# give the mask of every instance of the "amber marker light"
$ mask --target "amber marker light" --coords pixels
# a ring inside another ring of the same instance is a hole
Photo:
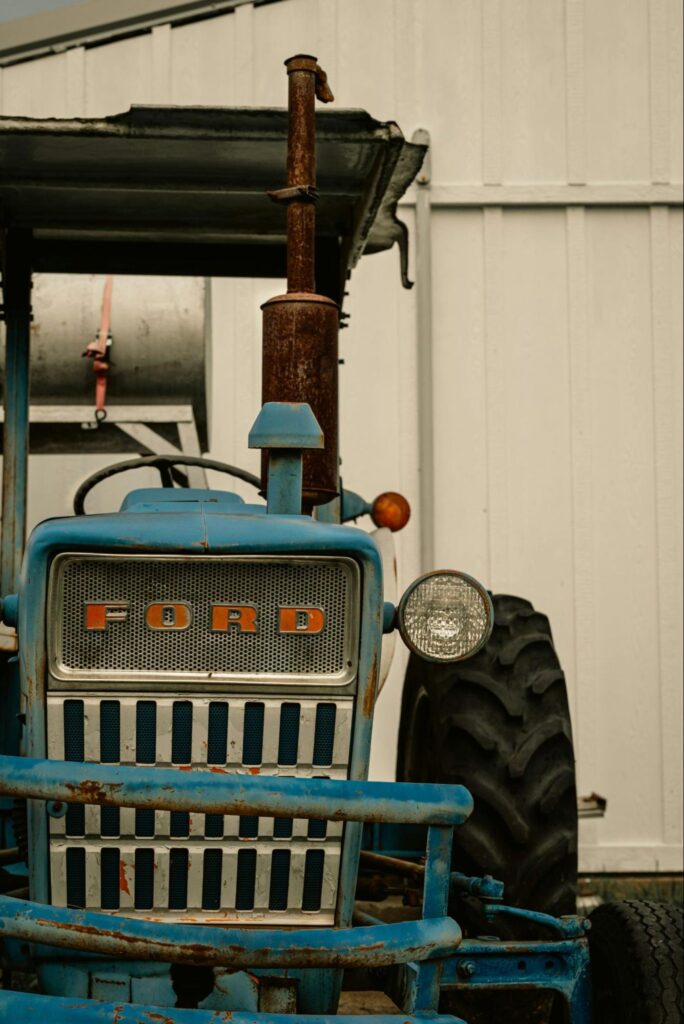
[[[374,499],[371,511],[371,517],[376,527],[385,527],[394,532],[401,530],[408,522],[412,513],[407,499],[397,492],[384,492]]]

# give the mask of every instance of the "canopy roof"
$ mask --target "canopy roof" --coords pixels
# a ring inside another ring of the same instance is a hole
[[[55,272],[174,273],[213,276],[285,277],[285,208],[272,202],[264,193],[285,185],[287,110],[252,109],[134,106],[127,113],[101,119],[63,119],[0,118],[0,224],[32,231],[31,263],[34,270]],[[415,177],[424,156],[424,148],[407,142],[395,122],[379,122],[362,110],[321,110],[316,117],[319,202],[317,216],[319,290],[339,294],[342,284],[362,253],[389,249],[395,241],[405,242],[405,230],[395,216],[396,203]]]

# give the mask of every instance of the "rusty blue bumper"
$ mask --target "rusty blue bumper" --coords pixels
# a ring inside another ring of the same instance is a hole
[[[222,772],[73,763],[0,756],[0,794],[40,800],[227,814],[257,814],[330,819],[348,822],[391,822],[427,825],[422,920],[321,929],[255,929],[159,923],[65,908],[0,896],[0,940],[25,951],[24,955],[58,964],[66,949],[71,959],[189,965],[231,972],[277,969],[311,974],[357,967],[383,969],[393,976],[392,991],[409,1015],[365,1018],[378,1024],[405,1021],[463,1024],[452,1016],[436,1016],[442,989],[475,987],[545,988],[557,991],[569,1007],[571,1024],[588,1024],[591,1018],[586,941],[579,923],[556,922],[561,942],[491,944],[463,941],[459,925],[447,916],[453,831],[472,811],[472,796],[464,787],[317,779],[314,787],[309,779],[229,774]],[[0,1022],[49,1017],[52,1024],[68,1021],[167,1024],[203,1024],[221,1020],[237,1024],[348,1022],[344,1016],[191,1010],[4,991],[0,993]]]
[[[464,1024],[453,1016],[433,1014],[353,1016],[339,1015],[295,1015],[173,1009],[162,1011],[159,1007],[44,996],[14,992],[5,992],[0,1000],[0,1024],[15,1024],[20,1020],[50,1020],[50,1024],[299,1024],[401,1024]]]

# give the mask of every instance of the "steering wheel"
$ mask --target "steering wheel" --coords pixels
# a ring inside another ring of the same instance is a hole
[[[198,456],[180,455],[151,455],[123,461],[107,466],[88,477],[79,487],[74,497],[73,506],[75,515],[86,515],[84,505],[86,497],[95,486],[110,477],[129,470],[144,467],[154,467],[158,469],[163,487],[174,487],[174,478],[177,482],[180,476],[173,471],[173,466],[194,466],[218,471],[237,478],[260,489],[261,485],[260,478],[249,472],[229,464]]]

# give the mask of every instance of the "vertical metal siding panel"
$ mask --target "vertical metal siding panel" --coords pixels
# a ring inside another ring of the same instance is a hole
[[[437,565],[463,568],[489,584],[487,478],[487,391],[484,325],[484,289],[483,214],[481,210],[433,212],[433,303],[434,341],[435,462],[439,482],[438,499],[435,509],[435,545]]]
[[[573,582],[570,454],[570,422],[567,353],[567,306],[565,216],[559,209],[509,210],[502,217],[502,268],[500,284],[500,352],[493,354],[497,364],[495,381],[503,389],[492,404],[491,416],[505,432],[503,459],[499,472],[507,477],[507,511],[496,521],[507,537],[506,591],[521,593],[550,616],[557,648],[567,673],[573,678],[572,597]],[[497,588],[499,579],[496,564],[492,573]]]
[[[420,126],[430,130],[434,143],[432,158],[433,177],[436,182],[481,181],[483,176],[483,66],[486,60],[483,45],[483,16],[480,0],[412,0],[410,15],[422,29],[422,48],[418,51],[420,62],[415,106],[408,107],[409,120],[403,126],[405,130]],[[400,66],[397,75],[397,96],[403,103],[390,115],[402,123],[406,106],[402,92],[403,72]],[[405,43],[414,50],[421,42],[420,30],[416,38],[411,28]]]
[[[233,65],[233,95],[231,102],[236,105],[250,105],[254,102],[253,75],[256,62],[256,54],[253,25],[254,17],[254,9],[252,4],[244,4],[235,9],[231,16],[234,20],[232,61]],[[285,100],[282,105],[286,105]]]
[[[138,36],[85,50],[86,117],[100,117],[127,111],[132,104],[143,104],[153,102],[152,59],[152,33],[147,33]]]
[[[594,579],[597,612],[598,696],[600,730],[599,772],[593,784],[609,801],[610,815],[601,831],[602,843],[638,846],[656,842],[662,831],[662,801],[660,758],[660,722],[657,704],[656,528],[653,489],[653,390],[651,344],[649,215],[647,210],[620,211],[593,210],[587,214],[588,335],[592,351],[592,481],[595,500],[593,537]]]
[[[318,22],[317,26],[318,34],[316,54],[322,62],[322,66],[328,75],[331,83],[337,82],[338,58],[338,32],[339,4],[345,0],[317,0],[316,9]],[[337,90],[333,89],[333,94]]]
[[[502,113],[501,130],[502,152],[502,179],[508,182],[563,181],[566,171],[566,135],[565,126],[566,80],[564,62],[565,35],[564,16],[564,0],[506,0],[501,9],[501,43]]]
[[[651,154],[650,179],[654,182],[665,182],[669,181],[670,163],[670,122],[669,99],[668,32],[668,8],[669,0],[650,0],[649,8],[650,80],[650,144]]]
[[[669,90],[670,112],[669,122],[670,142],[670,165],[669,180],[673,182],[682,182],[684,155],[683,141],[684,127],[684,63],[682,58],[684,10],[681,0],[669,0],[667,29],[668,47],[666,56],[669,72]]]
[[[659,689],[661,728],[660,753],[664,799],[663,841],[667,844],[681,843],[682,780],[680,771],[674,770],[681,755],[682,735],[682,595],[681,586],[682,548],[682,415],[681,394],[682,324],[681,301],[682,261],[681,213],[655,206],[651,211],[652,347],[654,381],[655,499],[657,522],[658,622],[659,634]]]
[[[225,55],[233,53],[235,16],[230,13],[210,19],[171,29],[171,65],[172,71],[169,102],[176,104],[201,105],[231,105],[234,101],[234,69],[232,60],[227,60]]]
[[[482,0],[482,70],[483,88],[482,103],[483,129],[483,182],[487,184],[497,184],[502,182],[502,84],[501,49],[502,44],[501,7],[501,0]],[[493,225],[495,214],[488,221]],[[485,232],[488,227],[485,221]]]
[[[85,77],[85,51],[83,47],[76,47],[64,53],[65,67],[65,117],[78,117],[83,116],[86,108]]]
[[[595,565],[593,557],[594,505],[595,501],[592,470],[594,425],[592,410],[592,343],[587,330],[586,214],[584,207],[571,207],[566,210],[569,380],[571,427],[572,512],[573,532],[572,540],[574,609],[575,679],[573,710],[573,724],[579,791],[589,793],[596,785],[601,732],[598,709],[600,679],[597,665],[598,619],[595,604]],[[593,818],[580,822],[580,857],[583,845],[596,846],[598,824]]]
[[[565,29],[566,45],[565,58],[566,80],[566,129],[567,179],[570,184],[580,184],[586,181],[587,140],[586,133],[586,86],[585,63],[585,0],[565,0],[565,9],[566,23]]]
[[[261,320],[260,303],[284,289],[284,281],[221,280],[213,279],[210,289],[213,373],[209,382],[212,410],[211,453],[217,458],[236,463],[253,472],[259,473],[259,453],[246,448],[246,438],[260,404],[261,352],[260,329]],[[251,501],[255,495],[254,488],[236,480],[234,490]],[[209,481],[217,486],[224,486],[219,474],[209,474]]]
[[[416,463],[405,467],[401,459],[400,442],[403,433],[410,433],[415,440],[417,432],[415,378],[400,375],[405,368],[397,357],[399,350],[411,351],[410,363],[416,358],[415,309],[412,299],[405,291],[399,291],[398,252],[379,253],[357,269],[345,308],[350,313],[349,328],[340,335],[340,355],[344,362],[340,369],[340,435],[342,458],[341,473],[345,486],[370,498],[385,490],[398,490],[406,495],[414,510],[418,507],[418,480]],[[397,735],[403,679],[403,651],[385,684],[378,707],[378,718],[384,723],[373,752],[372,771],[382,778],[392,778],[395,770]],[[401,580],[408,580],[417,574],[420,521],[415,512],[410,529],[397,536],[396,555]],[[363,409],[370,411],[370,416],[361,415]]]
[[[167,104],[171,103],[172,85],[172,67],[171,26],[167,24],[157,26],[152,29],[150,36],[151,66],[151,79],[150,102],[157,104]]]
[[[359,107],[374,111],[374,116],[382,119],[396,116],[393,110],[395,93],[394,28],[394,0],[375,0],[371,5],[365,0],[342,0],[339,10],[337,83],[330,81],[338,104],[346,106]]]
[[[485,340],[485,367],[487,387],[486,409],[487,421],[487,461],[488,475],[487,498],[488,528],[488,585],[497,590],[515,590],[509,583],[508,541],[509,503],[507,456],[506,446],[508,407],[504,360],[505,334],[503,316],[503,215],[501,207],[490,207],[483,211],[483,244],[485,295],[484,306]]]
[[[326,72],[331,73],[325,61],[326,54],[319,49],[318,22],[319,16],[317,0],[287,0],[287,2],[253,9],[253,45],[255,54],[267,53],[277,55],[282,62],[294,53],[309,53],[315,55]],[[253,71],[253,81],[254,85],[253,102],[261,106],[286,106],[286,76],[281,63],[255,60]],[[332,92],[337,96],[336,84],[331,75]]]
[[[4,114],[11,116],[50,117],[62,117],[72,114],[66,108],[66,61],[64,53],[10,66],[3,69],[3,98]]]
[[[601,0],[600,4],[592,1],[585,6],[587,95],[587,172],[589,181],[649,181],[650,174],[649,0]]]

